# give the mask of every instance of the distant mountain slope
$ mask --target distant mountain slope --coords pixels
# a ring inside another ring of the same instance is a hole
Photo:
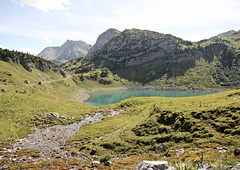
[[[149,84],[157,86],[177,86],[189,88],[199,87],[200,88],[213,88],[237,86],[240,84],[239,80],[240,74],[240,54],[239,50],[240,46],[239,32],[227,36],[223,39],[219,38],[206,40],[195,43],[167,34],[163,34],[151,31],[134,29],[125,30],[114,37],[101,48],[80,60],[73,61],[74,65],[68,67],[76,74],[83,74],[95,69],[107,68],[115,74],[130,81],[138,82],[144,84]]]
[[[60,67],[53,63],[44,59],[28,54],[20,52],[7,50],[8,49],[1,49],[0,47],[0,60],[3,61],[13,64],[20,65],[29,72],[32,72],[32,68],[34,68],[44,72],[52,71],[58,74],[60,74],[61,70]]]
[[[63,79],[64,79],[66,75],[61,69],[59,66],[49,61],[43,59],[39,57],[36,57],[32,55],[20,52],[7,50],[8,49],[1,49],[0,47],[0,86],[5,89],[13,90],[22,89],[29,85],[37,84],[40,82],[46,82],[50,80]]]
[[[100,48],[106,43],[110,41],[113,37],[120,33],[121,32],[115,29],[111,28],[104,32],[100,35],[99,36],[97,39],[96,43],[89,49],[88,54],[89,54],[95,51]]]
[[[236,31],[235,30],[231,30],[226,32],[225,32],[212,37],[210,39],[218,38],[222,38],[230,35],[234,33],[236,33]]]
[[[38,54],[38,56],[51,61],[57,64],[60,64],[71,60],[80,57],[84,57],[87,53],[88,51],[91,47],[92,46],[82,41],[76,41],[68,40],[60,47],[49,47],[45,48],[42,52]]]

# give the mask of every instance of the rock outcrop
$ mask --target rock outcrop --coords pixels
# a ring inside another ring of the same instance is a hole
[[[96,43],[89,49],[88,54],[89,54],[95,51],[100,48],[106,43],[110,41],[113,37],[120,33],[121,32],[115,29],[111,28],[104,32],[100,35],[99,36],[97,39]]]
[[[45,48],[42,52],[38,54],[38,56],[47,60],[49,60],[57,64],[60,64],[71,60],[76,58],[83,57],[87,54],[88,51],[91,47],[92,46],[82,41],[77,41],[67,40],[62,46],[58,47],[49,47]]]

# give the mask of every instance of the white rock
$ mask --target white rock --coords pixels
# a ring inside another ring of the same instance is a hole
[[[150,161],[144,160],[135,167],[135,170],[149,170],[147,169],[152,168],[154,170],[166,170],[164,169],[168,168],[168,162],[166,161]]]
[[[92,167],[94,165],[96,165],[100,164],[100,161],[93,161],[92,163]]]

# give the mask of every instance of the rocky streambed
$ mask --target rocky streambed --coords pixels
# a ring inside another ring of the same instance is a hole
[[[110,113],[106,115],[105,113],[100,112],[93,114],[95,115],[85,117],[82,121],[68,125],[57,125],[49,127],[42,129],[34,128],[35,132],[36,133],[30,134],[25,138],[20,140],[13,145],[13,151],[19,150],[23,148],[38,149],[43,157],[49,157],[51,152],[51,151],[55,150],[57,151],[61,150],[67,139],[73,137],[80,127],[87,124],[99,122],[100,121],[104,118],[118,115],[125,110],[120,110],[116,111],[112,109],[109,109]]]

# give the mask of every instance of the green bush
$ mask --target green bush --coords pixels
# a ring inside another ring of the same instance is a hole
[[[102,163],[110,160],[112,157],[110,154],[105,154],[107,155],[102,155],[100,158],[100,162]]]

